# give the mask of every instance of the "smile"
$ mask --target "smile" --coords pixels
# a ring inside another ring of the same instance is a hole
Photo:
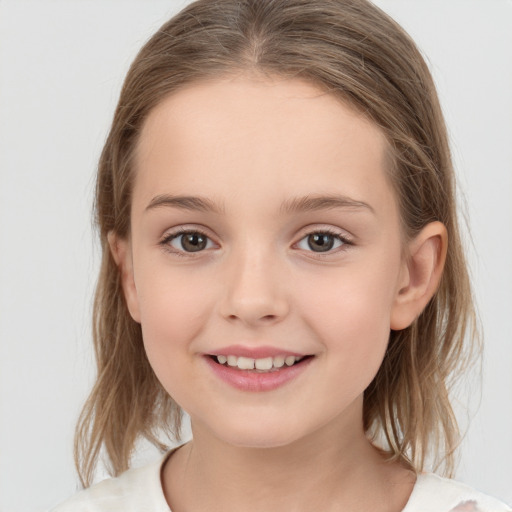
[[[301,375],[315,358],[313,355],[289,355],[280,354],[264,357],[248,357],[248,354],[243,356],[226,353],[224,354],[209,354],[204,358],[213,373],[222,381],[239,390],[247,392],[263,392],[275,390],[293,381]]]
[[[290,367],[301,361],[304,357],[289,355],[280,355],[273,357],[258,358],[258,359],[247,357],[232,355],[219,355],[214,357],[219,364],[242,370],[253,370],[257,372],[269,372],[278,370],[283,367]]]

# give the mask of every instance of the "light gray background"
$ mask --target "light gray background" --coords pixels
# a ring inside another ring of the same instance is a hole
[[[90,305],[96,273],[98,249],[91,233],[90,212],[95,164],[106,135],[123,76],[142,42],[187,1],[159,0],[0,0],[0,458],[0,512],[43,511],[74,492],[77,484],[72,461],[72,433],[78,411],[94,376],[89,325]],[[427,55],[438,85],[450,131],[461,187],[465,193],[475,249],[469,253],[486,338],[482,400],[464,443],[457,478],[512,503],[512,1],[506,0],[381,0],[376,2],[404,25]],[[467,392],[476,406],[475,377]],[[464,425],[468,415],[459,407]]]

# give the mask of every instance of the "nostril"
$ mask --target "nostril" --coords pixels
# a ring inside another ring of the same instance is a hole
[[[259,318],[255,318],[258,320],[270,322],[268,321],[274,321],[279,317],[276,315],[264,315]],[[234,314],[232,314],[228,316],[228,319],[233,320],[242,319],[242,315],[239,316]]]
[[[286,317],[289,309],[288,304],[285,300],[281,300],[271,297],[264,298],[258,297],[250,299],[230,296],[225,300],[221,302],[219,310],[222,317],[232,323],[239,322],[249,325],[256,325],[259,323],[267,325],[273,323],[279,322]]]

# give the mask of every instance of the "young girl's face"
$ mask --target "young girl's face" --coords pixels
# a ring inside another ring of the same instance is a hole
[[[153,369],[168,393],[190,414],[195,435],[201,432],[234,445],[266,447],[286,445],[323,431],[362,433],[362,393],[374,377],[384,356],[401,289],[408,277],[403,259],[398,209],[385,169],[385,139],[378,128],[333,97],[300,80],[259,80],[242,77],[194,84],[168,97],[151,112],[144,126],[136,154],[130,241],[120,243],[125,292],[132,317],[141,323],[146,350]]]

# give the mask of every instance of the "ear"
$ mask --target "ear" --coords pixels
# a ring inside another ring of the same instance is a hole
[[[400,330],[410,326],[421,313],[437,290],[442,274],[446,257],[448,239],[446,227],[440,222],[428,223],[408,245],[408,256],[405,262],[398,291],[393,306],[391,316],[391,330]]]
[[[140,314],[138,296],[135,284],[133,268],[133,262],[130,239],[121,238],[111,230],[107,236],[111,253],[121,275],[121,281],[124,295],[129,312],[134,321],[140,323]]]

